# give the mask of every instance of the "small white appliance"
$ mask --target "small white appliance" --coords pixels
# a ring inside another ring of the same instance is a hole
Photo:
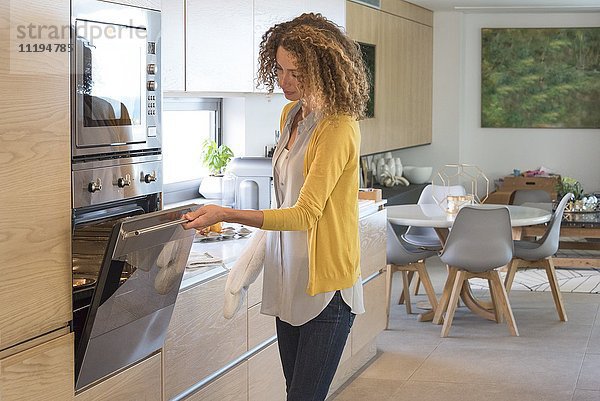
[[[233,206],[237,209],[267,209],[271,208],[273,171],[272,166],[272,159],[268,157],[236,157],[230,163],[227,168],[227,173],[232,175],[236,181],[232,189],[234,192],[234,201]],[[231,197],[231,194],[224,194],[222,198]]]

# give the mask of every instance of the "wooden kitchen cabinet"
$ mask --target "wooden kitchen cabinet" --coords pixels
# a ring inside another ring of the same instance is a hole
[[[362,135],[361,154],[369,154],[431,143],[432,133],[432,87],[433,65],[433,41],[432,12],[400,0],[393,1],[389,0],[382,2],[382,10],[378,10],[349,1],[347,2],[346,19],[347,33],[357,41],[376,45],[375,78],[375,116],[360,122]]]
[[[70,333],[32,347],[16,354],[0,359],[0,400],[4,401],[39,400],[73,400],[74,365],[73,356],[73,334]]]
[[[260,312],[261,304],[258,304],[248,309],[248,351],[276,335],[275,317],[261,314]]]
[[[387,316],[386,315],[385,280],[385,274],[381,274],[364,284],[364,293],[365,313],[356,316],[353,326],[351,338],[352,344],[352,354],[355,355],[366,345],[385,329]]]
[[[187,398],[186,401],[204,401],[211,400],[244,401],[248,401],[248,362],[243,362],[204,387]]]
[[[68,43],[69,37],[59,40],[19,39],[17,26],[69,26],[70,2],[65,0],[50,2],[43,0],[0,2],[0,16],[7,24],[5,29],[0,30],[0,86],[2,90],[0,128],[0,201],[1,207],[0,250],[0,351],[57,329],[66,327],[71,319],[71,202],[69,75],[69,53],[65,51],[36,53],[18,52],[19,45],[47,42],[54,44]]]
[[[227,276],[221,276],[182,291],[178,296],[163,350],[164,364],[164,389],[165,399],[170,399],[197,383],[214,372],[222,368],[247,351],[247,313],[238,313],[230,320],[223,318],[224,292]],[[246,300],[241,310],[246,310]]]
[[[359,220],[360,251],[360,265],[362,280],[366,279],[373,274],[386,266],[386,243],[387,211],[383,209]]]
[[[275,342],[252,357],[248,361],[248,370],[249,388],[248,401],[276,401],[285,400],[286,396],[285,380],[280,361],[277,342]]]
[[[75,396],[75,401],[161,401],[161,354],[158,353],[93,386]]]

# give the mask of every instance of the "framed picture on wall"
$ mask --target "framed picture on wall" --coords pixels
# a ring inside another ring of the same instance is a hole
[[[481,34],[481,126],[487,128],[600,128],[600,27],[587,28],[483,28]]]

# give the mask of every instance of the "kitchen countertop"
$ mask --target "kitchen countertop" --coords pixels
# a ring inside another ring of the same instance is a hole
[[[207,253],[216,259],[215,264],[210,264],[200,267],[190,267],[186,268],[180,287],[180,291],[184,290],[209,280],[228,273],[235,261],[245,248],[253,234],[242,238],[237,236],[232,239],[205,240],[193,243],[191,253]],[[359,218],[363,218],[377,211],[380,207],[386,203],[386,199],[368,204],[361,204],[359,211],[360,215]],[[164,206],[167,208],[195,203],[196,199],[184,202]],[[241,227],[239,224],[224,223],[224,226],[232,226],[237,229]],[[254,231],[259,229],[247,227]]]

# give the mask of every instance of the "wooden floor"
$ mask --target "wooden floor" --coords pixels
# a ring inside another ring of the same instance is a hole
[[[559,321],[550,292],[515,291],[510,292],[510,301],[521,337],[514,337],[509,334],[505,324],[497,324],[476,316],[463,307],[457,309],[449,338],[440,338],[441,326],[418,322],[417,315],[407,315],[404,305],[392,305],[389,328],[378,337],[378,355],[350,381],[328,399],[337,401],[356,400],[393,401],[459,401],[483,400],[490,401],[600,401],[600,294],[563,293],[569,320],[566,324]],[[441,292],[446,274],[440,261],[428,259],[428,268],[438,296]],[[398,299],[401,287],[400,274],[395,274],[392,299]],[[427,299],[424,294],[413,298],[413,302]],[[413,312],[420,312],[414,306]]]

